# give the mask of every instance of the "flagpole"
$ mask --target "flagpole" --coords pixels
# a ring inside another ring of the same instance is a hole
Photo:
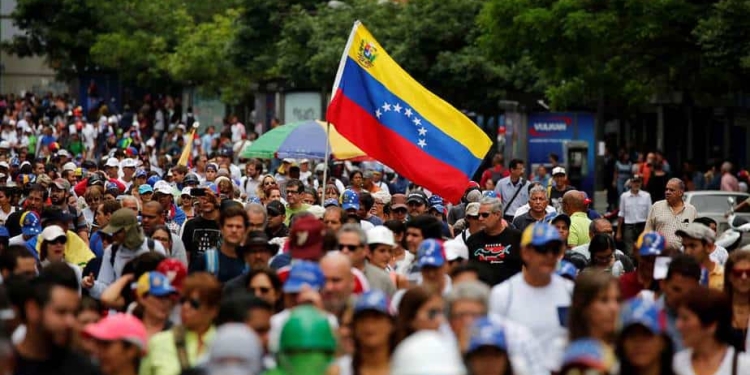
[[[326,144],[324,160],[324,165],[325,167],[323,173],[323,178],[322,185],[323,191],[323,201],[325,201],[325,193],[327,184],[328,170],[328,164],[330,156],[330,129],[331,125],[330,122],[326,121]]]

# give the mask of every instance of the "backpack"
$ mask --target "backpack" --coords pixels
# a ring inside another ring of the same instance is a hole
[[[113,270],[114,270],[114,265],[117,251],[119,250],[119,244],[112,244],[111,252],[109,260]],[[147,238],[147,244],[149,251],[149,252],[153,252],[155,249],[155,243],[153,239],[149,238]]]

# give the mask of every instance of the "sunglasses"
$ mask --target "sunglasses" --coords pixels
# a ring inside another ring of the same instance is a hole
[[[265,186],[269,186],[276,185],[276,182],[274,181],[268,182],[270,181],[267,181],[262,184]]]
[[[288,190],[285,192],[289,195],[290,194],[298,194],[299,192],[300,191],[296,191],[292,190],[293,191]]]
[[[408,202],[408,206],[411,207],[421,207],[425,205],[424,203],[420,202]]]
[[[271,288],[269,287],[259,287],[255,288],[250,288],[250,292],[251,291],[256,295],[262,294],[266,294],[270,292]]]
[[[480,217],[477,215],[466,215],[466,218],[472,220],[476,220]]]
[[[553,243],[555,244],[548,244],[540,246],[534,246],[533,249],[539,254],[543,255],[550,254],[554,254],[559,255],[563,250],[561,246],[557,243]],[[596,257],[594,259],[596,262]]]
[[[493,213],[485,212],[483,213],[479,213],[477,216],[477,218],[481,217],[483,218],[487,218]]]
[[[748,268],[740,269],[736,268],[731,270],[731,272],[733,276],[737,278],[746,277],[750,277],[750,268]]]
[[[184,305],[185,303],[189,303],[189,305],[192,309],[196,310],[200,309],[202,303],[198,300],[184,297],[180,299],[180,305]]]
[[[47,243],[52,244],[65,244],[67,241],[66,237],[60,237],[51,241],[47,241]]]
[[[342,251],[346,250],[350,251],[354,251],[358,249],[361,246],[357,245],[339,245],[339,250]]]
[[[395,213],[400,214],[405,214],[407,211],[407,209],[403,208],[399,208],[392,211]]]

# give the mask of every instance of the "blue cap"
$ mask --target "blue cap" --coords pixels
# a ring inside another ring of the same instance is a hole
[[[467,352],[470,353],[482,347],[494,347],[503,350],[507,350],[507,341],[505,333],[501,326],[494,324],[488,317],[483,317],[478,319],[473,323]]]
[[[119,189],[118,185],[116,183],[109,181],[105,183],[105,190],[116,189],[120,190]]]
[[[497,194],[495,191],[491,190],[486,190],[482,192],[482,194],[484,197],[493,198],[498,198]]]
[[[623,330],[634,325],[640,325],[646,328],[654,334],[660,334],[665,331],[666,323],[666,318],[662,310],[659,309],[655,302],[641,298],[634,298],[624,304],[621,310],[620,316],[621,322],[621,326]]]
[[[352,190],[347,189],[343,192],[342,197],[342,209],[347,210],[352,209],[359,210],[360,206],[360,201],[358,193]]]
[[[32,211],[28,211],[22,215],[21,221],[22,227],[22,234],[28,236],[34,236],[39,234],[42,230],[41,220],[38,214]]]
[[[153,188],[151,185],[147,184],[141,184],[138,189],[138,193],[142,195],[145,194],[149,193],[153,193]]]
[[[389,309],[389,304],[387,296],[382,290],[374,289],[364,293],[358,298],[354,307],[354,314],[365,311],[376,311],[390,316]]]
[[[325,285],[325,277],[321,269],[317,263],[306,261],[298,261],[293,264],[289,272],[288,277],[283,287],[283,293],[298,293],[304,285],[306,285],[315,290],[319,290]]]
[[[147,177],[148,174],[147,173],[144,169],[138,169],[135,174],[136,179],[137,178],[142,177]]]
[[[421,268],[425,266],[440,267],[444,265],[446,261],[445,253],[443,245],[441,241],[434,239],[425,239],[419,246],[417,252],[417,266]]]
[[[558,265],[556,272],[557,275],[564,277],[566,277],[571,279],[575,279],[578,273],[578,269],[574,264],[570,262],[565,260],[561,260]]]
[[[157,182],[161,180],[161,178],[159,176],[155,175],[150,177],[147,179],[147,184],[149,184],[152,188],[156,183]]]
[[[665,247],[665,239],[662,235],[657,232],[647,232],[640,236],[637,242],[637,247],[639,250],[639,256],[659,256],[664,251]]]
[[[325,208],[332,206],[340,207],[339,206],[339,202],[337,199],[331,198],[325,200],[323,206]]]
[[[537,222],[526,227],[522,234],[520,246],[525,246],[529,245],[536,246],[542,246],[554,241],[558,241],[562,242],[559,232],[555,227],[550,224],[542,222]]]
[[[6,226],[0,226],[0,237],[10,237],[9,232]]]
[[[256,197],[258,196],[255,196],[248,198],[248,203],[255,204],[262,204],[260,198]]]
[[[604,348],[601,342],[597,340],[587,338],[577,340],[569,344],[564,353],[563,358],[563,367],[570,365],[581,365],[593,369],[605,371],[608,369],[607,362],[607,356]]]
[[[206,182],[202,184],[198,187],[205,188],[211,190],[214,194],[218,194],[218,186],[213,182]]]
[[[443,206],[444,205],[444,201],[443,198],[437,195],[433,195],[429,197],[428,202],[430,207],[437,206],[435,205],[439,205]]]
[[[436,204],[438,205],[431,206],[430,209],[430,210],[434,210],[433,209],[439,212],[440,213],[444,214],[446,209],[444,208],[446,207],[440,204]]]
[[[157,297],[171,295],[179,292],[172,286],[169,278],[164,273],[153,271],[145,273],[137,280],[136,289],[136,294],[140,296],[147,294],[152,295]]]

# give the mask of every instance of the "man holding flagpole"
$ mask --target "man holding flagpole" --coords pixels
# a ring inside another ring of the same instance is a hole
[[[327,111],[327,120],[336,127],[339,133],[371,157],[391,167],[402,176],[451,202],[457,203],[463,194],[466,186],[492,145],[491,141],[484,132],[462,113],[426,89],[406,73],[386,52],[358,20],[352,30],[342,57],[333,88],[332,99]],[[393,147],[383,148],[384,142]]]

